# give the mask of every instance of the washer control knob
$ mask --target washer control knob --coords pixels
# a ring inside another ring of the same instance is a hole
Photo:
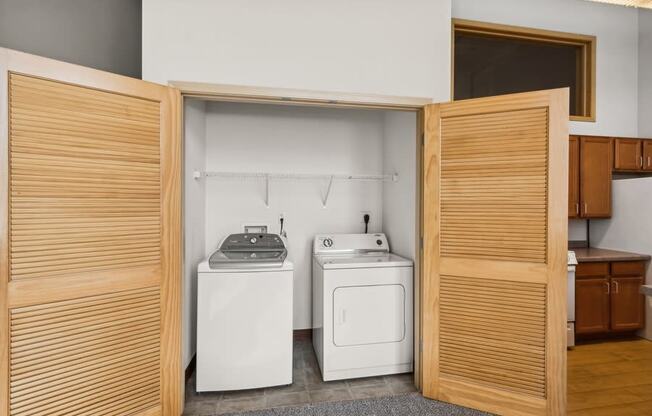
[[[323,243],[324,247],[331,247],[333,243],[332,239],[328,238],[327,238],[323,240]]]
[[[379,240],[376,240],[377,245],[380,246],[382,245],[382,240],[378,239]]]
[[[251,244],[255,244],[257,242],[257,238],[256,237],[252,237],[249,241]]]

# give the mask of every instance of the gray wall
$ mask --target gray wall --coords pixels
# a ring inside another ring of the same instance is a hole
[[[141,41],[142,13],[141,0],[0,0],[0,46],[133,77],[141,78]]]
[[[639,12],[639,56],[638,69],[639,83],[638,112],[639,136],[644,137],[652,138],[652,10],[644,10],[642,8]],[[649,332],[652,334],[652,327]]]

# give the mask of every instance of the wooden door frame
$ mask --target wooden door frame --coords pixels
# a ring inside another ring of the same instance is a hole
[[[416,145],[415,164],[416,174],[415,205],[415,241],[414,278],[414,316],[413,320],[414,332],[414,382],[416,387],[420,389],[422,380],[421,367],[421,295],[422,245],[423,229],[422,225],[423,147],[423,132],[424,106],[434,103],[431,97],[407,97],[371,94],[342,93],[311,90],[263,87],[179,81],[169,81],[169,85],[180,90],[182,100],[189,98],[220,102],[249,103],[260,103],[309,107],[364,109],[403,111],[416,113]],[[182,115],[180,123],[182,148],[185,142],[183,125],[185,120]],[[182,101],[179,113],[183,113],[184,106]]]
[[[161,326],[161,365],[160,407],[152,410],[150,414],[158,414],[162,411],[179,414],[183,411],[183,389],[181,365],[181,337],[180,332],[181,310],[181,256],[179,243],[182,236],[180,202],[181,183],[180,122],[178,107],[181,103],[179,90],[140,80],[8,49],[0,48],[0,183],[0,307],[0,403],[6,403],[0,410],[0,415],[9,414],[9,318],[8,314],[9,266],[9,138],[8,73],[16,73],[97,90],[137,97],[161,102],[161,141],[170,145],[161,149],[161,274],[160,297],[161,317],[169,324]],[[74,288],[80,292],[89,291],[98,283],[83,278]],[[20,285],[21,293],[28,293],[34,286],[27,281]],[[66,290],[51,284],[48,291],[63,295]]]

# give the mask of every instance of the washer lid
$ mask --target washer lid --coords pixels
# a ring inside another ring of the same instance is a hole
[[[319,255],[315,255],[315,259],[323,269],[343,269],[366,268],[397,267],[410,267],[414,265],[412,261],[394,254],[374,254],[341,255],[329,256]]]

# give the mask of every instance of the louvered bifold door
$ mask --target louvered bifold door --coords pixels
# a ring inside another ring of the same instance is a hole
[[[425,112],[423,228],[424,246],[424,267],[422,287],[423,391],[425,396],[499,414],[514,415],[565,415],[565,368],[568,130],[568,90],[561,89],[470,100],[427,106]]]
[[[170,88],[0,48],[0,179],[0,265],[2,272],[0,283],[0,415],[22,416],[91,415],[179,415],[181,407],[179,248],[179,146],[177,113],[178,92]]]

